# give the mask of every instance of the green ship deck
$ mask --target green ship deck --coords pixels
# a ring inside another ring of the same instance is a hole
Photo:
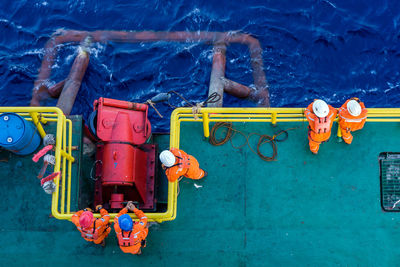
[[[0,250],[1,266],[100,266],[120,264],[126,266],[291,266],[305,265],[392,266],[398,265],[400,253],[396,243],[400,240],[399,213],[382,212],[380,201],[379,157],[380,152],[400,151],[400,128],[398,122],[379,123],[368,122],[362,131],[354,133],[353,145],[338,143],[335,135],[337,126],[335,122],[330,141],[322,145],[318,155],[314,155],[308,150],[307,122],[277,123],[280,128],[300,127],[290,131],[288,140],[278,143],[278,161],[264,162],[246,147],[235,151],[229,143],[217,147],[210,145],[203,136],[202,123],[182,122],[180,132],[180,148],[196,157],[204,169],[208,171],[208,177],[199,181],[184,179],[180,182],[180,194],[178,198],[177,216],[175,220],[151,226],[146,247],[140,257],[121,253],[113,230],[107,239],[107,246],[103,248],[84,241],[71,222],[51,218],[51,196],[45,194],[34,175],[41,166],[33,166],[29,161],[11,154],[8,162],[0,162],[1,181],[0,185],[1,207],[5,216],[1,225]],[[257,132],[272,135],[275,130],[269,123],[238,123],[233,125],[244,133]],[[169,146],[168,136],[160,136],[155,138],[161,149]],[[233,139],[234,144],[241,144],[244,140],[238,135]],[[269,154],[270,146],[265,146],[262,151]],[[256,138],[250,141],[255,148]]]

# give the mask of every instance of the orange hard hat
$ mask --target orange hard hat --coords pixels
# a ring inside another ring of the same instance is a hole
[[[84,211],[80,217],[79,220],[79,225],[80,223],[81,227],[86,228],[90,226],[91,226],[92,222],[94,217],[92,212],[88,211]]]

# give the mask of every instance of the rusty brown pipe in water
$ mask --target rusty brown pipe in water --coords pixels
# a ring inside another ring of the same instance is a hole
[[[130,43],[163,41],[186,42],[191,41],[193,42],[200,41],[212,44],[215,43],[224,43],[228,45],[231,43],[240,43],[248,46],[250,54],[254,83],[257,90],[258,97],[261,98],[260,104],[264,106],[269,106],[269,99],[268,86],[263,68],[262,51],[259,41],[255,38],[248,34],[244,34],[231,32],[156,32],[150,31],[136,32],[114,31],[96,31],[92,32],[69,30],[62,30],[56,32],[46,44],[44,57],[38,77],[34,84],[33,94],[31,102],[31,105],[38,105],[42,97],[42,93],[48,88],[44,84],[48,81],[51,73],[51,68],[54,62],[57,51],[59,45],[68,42],[81,42],[88,36],[93,36],[93,42],[106,42],[110,41],[117,42],[130,42]]]
[[[213,53],[213,57],[212,68],[210,78],[209,91],[208,95],[210,96],[211,94],[216,93],[221,96],[218,102],[212,103],[207,104],[208,107],[222,107],[223,103],[223,96],[224,88],[223,81],[220,79],[225,76],[226,58],[225,54],[226,52],[226,46],[223,44],[216,44],[213,49],[214,55]]]
[[[230,94],[236,97],[240,98],[244,98],[251,97],[251,95],[255,92],[251,88],[228,79],[224,77],[221,77],[222,83],[223,81],[224,90],[225,92]]]
[[[75,59],[68,77],[66,80],[65,84],[57,103],[57,107],[61,109],[65,115],[69,115],[71,111],[75,101],[75,99],[81,85],[82,80],[85,74],[89,61],[89,51],[85,50],[80,47],[79,53]]]
[[[58,98],[60,95],[65,84],[66,80],[66,79],[62,81],[57,83],[49,88],[48,87],[48,92],[52,98]]]

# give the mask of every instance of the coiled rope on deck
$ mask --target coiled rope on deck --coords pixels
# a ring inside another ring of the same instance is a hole
[[[238,130],[233,127],[231,122],[218,122],[214,124],[211,130],[209,140],[210,143],[215,146],[219,146],[224,144],[229,141],[234,149],[239,149],[247,145],[253,153],[258,155],[262,160],[267,161],[275,161],[277,157],[277,146],[276,142],[281,142],[285,141],[288,137],[288,132],[286,131],[297,129],[298,127],[289,128],[284,130],[277,131],[273,136],[262,134],[254,132],[248,135]],[[262,153],[260,149],[262,145],[267,143],[271,144],[272,150],[272,156],[266,156]],[[232,138],[236,135],[234,134],[239,134],[243,136],[245,140],[241,145],[237,146],[233,145]],[[254,135],[259,136],[256,153],[249,143],[250,138]],[[223,138],[219,139],[216,138],[216,132],[220,129],[226,128],[226,134]],[[276,137],[283,135],[285,136],[283,138],[279,139]]]

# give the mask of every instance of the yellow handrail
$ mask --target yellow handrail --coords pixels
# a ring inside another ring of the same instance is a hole
[[[178,122],[202,122],[203,124],[204,137],[208,138],[210,133],[209,130],[209,122],[269,122],[273,124],[280,122],[302,122],[306,121],[304,114],[304,108],[202,108],[199,115],[197,114],[198,119],[195,118],[191,108],[177,108],[171,116],[171,126],[172,126],[173,121]],[[367,122],[400,122],[400,108],[370,108],[368,112]],[[171,136],[173,133],[171,129]]]
[[[272,123],[287,122],[305,122],[304,112],[305,108],[202,108],[198,115],[198,119],[195,118],[191,108],[180,108],[173,111],[171,115],[170,130],[170,147],[174,147],[179,148],[180,132],[181,122],[187,121],[194,122],[203,122],[204,137],[209,137],[209,123],[219,121],[256,122],[268,122]],[[160,222],[172,220],[176,219],[177,203],[177,190],[178,186],[177,182],[168,182],[168,199],[166,212],[158,213],[146,213],[149,220]],[[369,109],[369,121],[373,121],[377,120],[382,121],[400,121],[400,109]],[[59,212],[57,209],[53,210],[53,215],[59,219],[71,219],[73,213],[70,206],[71,178],[69,175],[66,181],[63,181],[63,194],[67,196],[66,207],[66,211]],[[52,208],[58,207],[59,190],[54,195]],[[110,213],[111,221],[118,214]],[[134,220],[138,220],[135,215],[131,215]],[[99,214],[95,214],[95,217],[99,217]],[[69,146],[68,152],[72,151]],[[69,160],[69,165],[73,162]],[[67,183],[67,189],[65,187],[65,183]],[[65,190],[67,190],[67,194],[65,194]],[[73,135],[70,132],[69,136]],[[71,141],[67,142],[70,145]],[[63,201],[62,206],[65,204]]]
[[[54,180],[58,189],[52,195],[52,213],[55,218],[70,220],[75,211],[71,211],[71,185],[72,181],[71,170],[72,164],[75,160],[72,155],[72,124],[71,120],[65,118],[60,109],[52,107],[0,107],[0,112],[16,112],[28,120],[32,120],[38,127],[42,127],[44,132],[42,125],[48,122],[57,122],[56,137],[56,152],[55,150],[56,163],[54,167],[54,172],[62,171],[62,176]],[[209,137],[210,131],[210,122],[265,122],[274,124],[281,122],[307,122],[304,113],[305,108],[201,108],[196,120],[191,108],[178,108],[173,111],[171,115],[170,128],[170,147],[174,147],[179,148],[181,122],[201,122],[203,127],[203,133],[205,137]],[[177,203],[177,194],[178,182],[168,182],[168,194],[167,211],[160,213],[145,213],[150,221],[155,221],[160,222],[172,220],[176,219]],[[368,110],[367,122],[400,122],[400,109],[394,108],[372,108]],[[110,213],[112,219],[118,214]],[[99,213],[94,215],[99,218]],[[137,219],[133,214],[133,219]]]
[[[64,211],[64,197],[61,201],[61,214],[58,210],[58,202],[60,186],[60,179],[62,179],[61,184],[63,188],[63,192],[62,195],[65,196],[65,180],[67,176],[68,178],[67,213],[70,209],[70,194],[71,172],[72,164],[75,160],[71,153],[72,135],[72,121],[66,119],[62,111],[56,107],[0,107],[0,113],[9,112],[17,113],[25,119],[34,123],[38,130],[39,133],[43,138],[46,134],[43,125],[49,122],[56,123],[56,128],[55,132],[51,132],[55,135],[56,142],[55,147],[55,159],[54,172],[58,172],[61,171],[61,177],[55,178],[54,182],[56,185],[56,190],[52,196],[52,205],[51,210],[54,217],[59,219],[62,215]],[[68,150],[66,146],[66,128],[67,130],[66,122],[68,122],[68,132],[69,130],[68,139]],[[65,166],[68,160],[68,168]],[[61,161],[63,162],[62,167],[61,166]]]

